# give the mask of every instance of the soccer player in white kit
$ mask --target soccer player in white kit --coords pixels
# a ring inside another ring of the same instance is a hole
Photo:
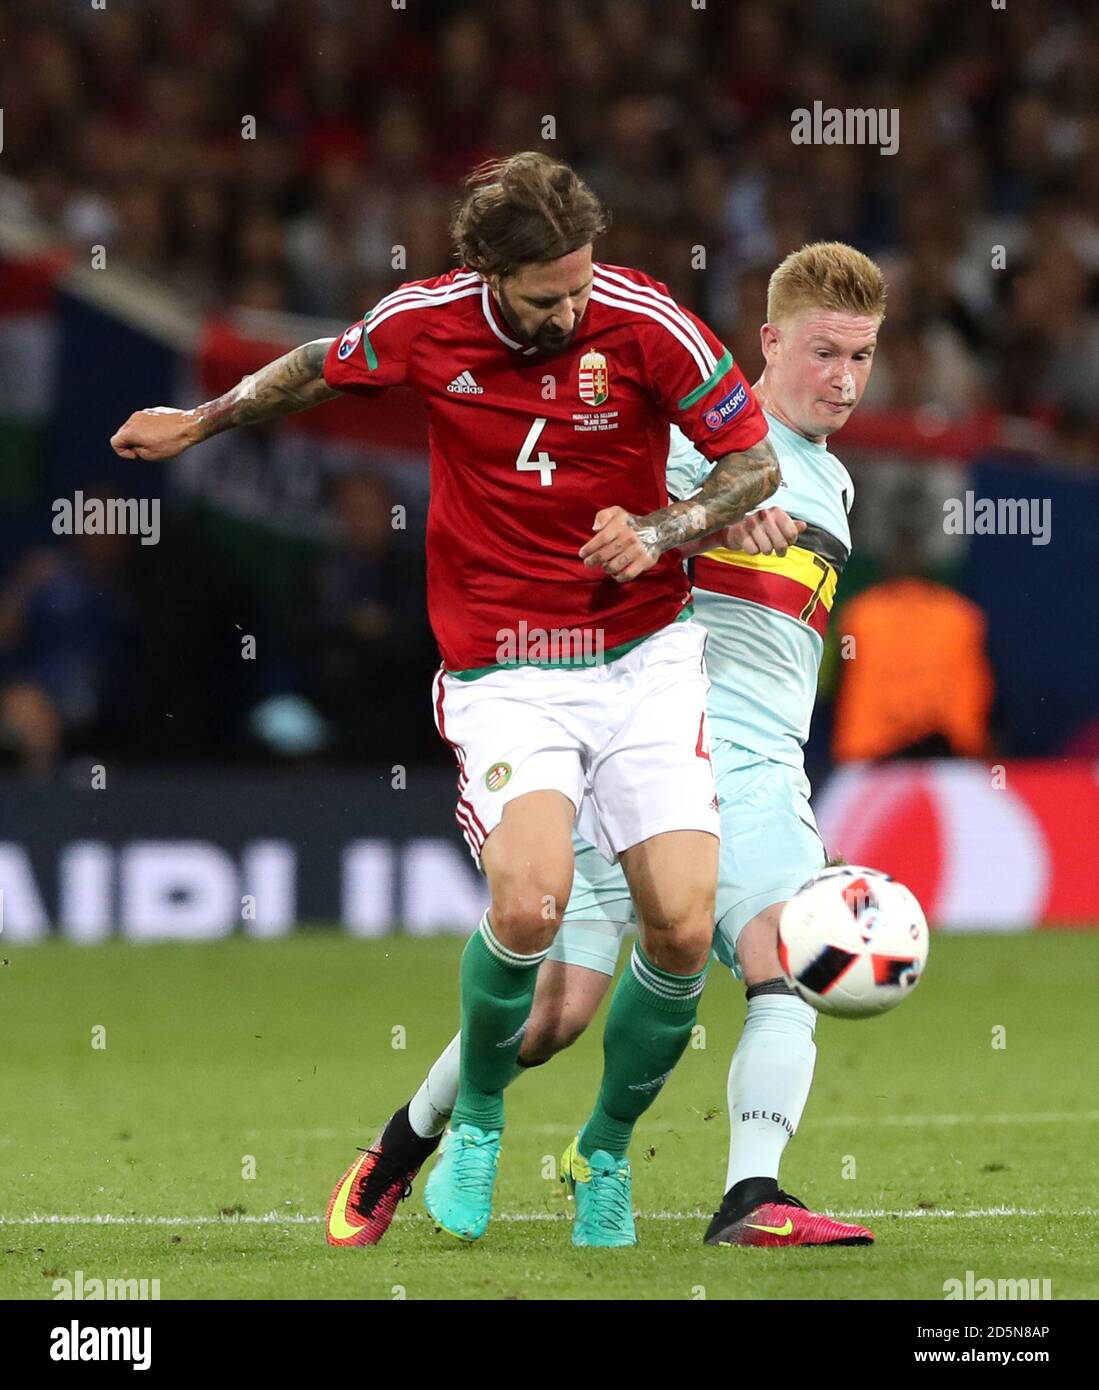
[[[850,543],[847,517],[853,498],[852,478],[826,445],[863,396],[885,307],[885,284],[878,266],[850,246],[828,242],[806,247],[786,259],[770,279],[767,323],[761,331],[766,367],[754,390],[767,415],[784,482],[765,506],[721,535],[688,546],[697,617],[707,629],[708,713],[722,824],[714,951],[746,985],[749,1010],[729,1074],[730,1149],[723,1198],[705,1237],[706,1243],[771,1246],[870,1243],[870,1231],[809,1210],[778,1186],[779,1162],[807,1103],[815,1059],[815,1012],[785,985],[777,957],[777,927],[783,903],[827,862],[811,811],[802,750],[809,729],[826,626]],[[630,897],[619,867],[578,838],[576,878],[563,926],[543,967],[519,1059],[522,1066],[536,1066],[580,1036],[608,988],[625,928],[634,920]],[[460,1037],[454,1038],[412,1101],[393,1116],[378,1145],[384,1155],[362,1211],[374,1239],[380,1239],[396,1205],[445,1123],[455,1094]],[[674,430],[666,475],[671,496],[689,497],[705,478],[709,464],[682,434]],[[587,1161],[573,1143],[562,1160],[567,1180]],[[599,844],[599,827],[583,812],[579,828]]]
[[[459,768],[457,818],[488,880],[492,904],[467,944],[460,967],[462,1071],[451,1130],[425,1196],[436,1223],[462,1240],[478,1240],[488,1226],[504,1121],[503,1089],[513,1079],[540,968],[555,938],[573,884],[573,827],[582,801],[592,806],[606,844],[626,873],[639,917],[638,973],[621,981],[607,1018],[604,1079],[580,1142],[590,1164],[577,1197],[574,1244],[634,1244],[627,1148],[632,1131],[687,1045],[708,966],[720,827],[705,722],[704,632],[691,620],[690,589],[674,547],[738,520],[781,480],[760,409],[731,355],[709,329],[644,272],[594,261],[592,245],[608,222],[604,208],[571,168],[539,152],[522,152],[474,171],[452,228],[459,269],[396,289],[336,338],[305,345],[193,412],[161,408],[133,414],[111,441],[123,457],[167,458],[227,427],[266,420],[346,392],[368,396],[402,384],[428,402],[431,485],[426,541],[429,616],[443,662],[432,693],[438,731],[453,747]],[[697,498],[668,504],[664,478],[669,424],[677,424],[714,465]],[[353,1161],[328,1203],[327,1239],[337,1244],[358,1243],[352,1210],[377,1159],[369,1152]]]

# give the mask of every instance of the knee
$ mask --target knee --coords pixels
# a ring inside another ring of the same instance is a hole
[[[778,926],[781,904],[774,908],[768,908],[746,924],[740,933],[735,946],[746,986],[752,986],[782,977],[783,973],[778,954]]]
[[[551,892],[540,893],[535,887],[514,887],[494,894],[490,914],[493,932],[502,943],[521,954],[531,954],[549,947],[556,935],[567,900],[567,894],[559,896]]]
[[[695,974],[703,969],[711,953],[713,937],[713,918],[711,909],[706,912],[685,913],[676,919],[645,925],[641,932],[642,948],[650,961],[659,968],[674,974]]]

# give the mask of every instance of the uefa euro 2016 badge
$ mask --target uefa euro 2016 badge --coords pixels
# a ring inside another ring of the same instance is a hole
[[[601,352],[589,351],[580,359],[579,370],[578,392],[582,401],[593,406],[600,406],[609,399],[609,371],[606,357]]]
[[[337,352],[338,360],[345,361],[352,354],[362,337],[363,326],[360,322],[347,328],[342,336]]]
[[[485,776],[486,788],[491,792],[499,791],[509,782],[512,775],[512,769],[509,763],[501,762],[493,765]]]

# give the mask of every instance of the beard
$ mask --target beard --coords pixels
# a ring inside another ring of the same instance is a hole
[[[523,332],[505,294],[501,293],[497,298],[497,302],[508,325],[517,339],[528,347],[534,347],[546,355],[551,355],[565,350],[571,342],[579,325],[579,318],[573,329],[564,333],[543,324],[533,335]]]
[[[558,353],[567,348],[575,335],[575,329],[565,333],[543,327],[535,335],[530,344],[546,354]]]

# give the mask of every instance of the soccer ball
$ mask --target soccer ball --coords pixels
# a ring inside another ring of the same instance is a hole
[[[864,867],[843,865],[826,869],[802,886],[783,908],[779,930],[779,958],[786,981],[805,1001],[822,1012],[848,1018],[868,1017],[887,1011],[911,994],[924,971],[929,949],[929,932],[922,909],[910,890],[883,872]]]

